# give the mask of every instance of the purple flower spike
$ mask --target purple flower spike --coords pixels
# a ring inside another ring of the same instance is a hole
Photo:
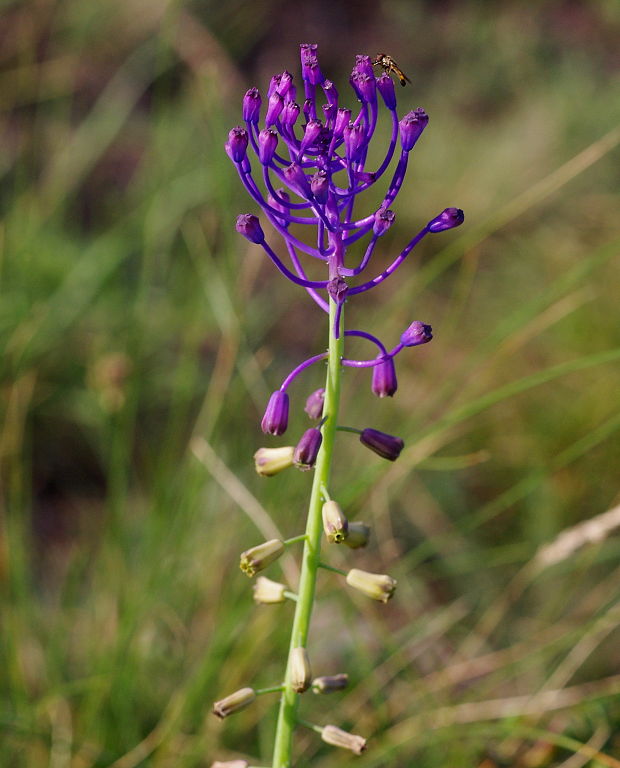
[[[261,104],[261,99],[259,91],[255,88],[251,88],[246,93],[243,100],[243,105],[242,112],[244,121],[247,121],[251,123],[258,123]]]
[[[325,388],[320,388],[313,392],[307,399],[304,409],[310,419],[317,420],[322,417],[323,413],[325,394]]]
[[[360,435],[360,442],[383,458],[394,462],[399,456],[404,447],[404,441],[400,438],[393,436],[371,428],[365,428]]]
[[[276,91],[273,92],[269,99],[265,122],[266,127],[270,127],[275,124],[284,106],[284,102],[282,96]]]
[[[401,344],[406,347],[411,347],[421,345],[429,342],[433,339],[432,332],[432,327],[419,321],[414,321],[401,336]]]
[[[392,210],[381,208],[375,213],[373,227],[374,234],[379,237],[387,232],[394,222],[395,218],[395,214]]]
[[[322,441],[322,434],[318,428],[310,428],[303,434],[294,451],[293,458],[293,462],[297,468],[303,471],[311,469],[315,464]]]
[[[289,406],[289,398],[287,393],[280,390],[277,390],[271,395],[262,420],[261,425],[262,430],[265,434],[278,435],[284,434],[288,426]]]
[[[256,216],[252,214],[242,214],[237,217],[236,224],[236,228],[237,232],[245,237],[251,242],[258,244],[264,243],[265,238],[264,233]]]
[[[389,110],[394,110],[396,107],[396,97],[394,83],[391,77],[386,73],[382,73],[377,79],[377,87],[383,99],[386,106]]]
[[[441,214],[430,221],[427,227],[429,232],[436,233],[451,229],[461,225],[464,220],[464,213],[461,209],[455,208],[446,208]]]
[[[417,108],[403,117],[399,124],[402,147],[405,152],[409,152],[413,147],[426,126],[429,120],[427,113],[421,108]]]
[[[248,143],[248,134],[246,130],[240,126],[236,126],[229,132],[228,139],[226,146],[227,151],[232,160],[236,163],[242,162],[246,155]]]
[[[258,134],[259,159],[262,165],[268,165],[273,158],[278,142],[278,135],[276,131],[267,127]]]
[[[388,396],[392,397],[395,393],[397,389],[397,380],[394,362],[391,357],[388,357],[379,364],[372,368],[372,378],[371,389],[374,394],[381,398]]]

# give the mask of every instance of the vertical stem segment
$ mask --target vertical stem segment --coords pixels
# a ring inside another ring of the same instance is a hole
[[[292,734],[297,722],[298,694],[292,689],[290,681],[291,652],[295,647],[306,646],[314,598],[317,574],[319,567],[322,530],[322,505],[321,486],[328,487],[337,425],[340,396],[344,334],[342,330],[335,339],[334,326],[337,310],[337,304],[330,298],[328,369],[325,388],[324,414],[327,418],[323,427],[323,440],[315,468],[306,528],[306,541],[304,546],[299,586],[283,692],[281,699],[274,746],[273,768],[291,768]],[[341,327],[343,322],[341,313],[340,320]]]

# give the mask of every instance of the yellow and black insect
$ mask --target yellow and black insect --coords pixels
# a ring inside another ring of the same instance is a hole
[[[372,62],[372,66],[381,66],[387,74],[395,74],[399,79],[401,86],[405,86],[407,82],[411,83],[411,81],[398,66],[392,57],[383,53],[381,53],[376,55]]]

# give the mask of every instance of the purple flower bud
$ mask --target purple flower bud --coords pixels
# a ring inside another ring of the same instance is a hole
[[[368,75],[357,72],[354,70],[350,78],[350,82],[360,101],[365,102],[374,102],[376,99],[376,84],[374,74]]]
[[[375,182],[377,175],[375,172],[367,172],[361,171],[363,172],[356,172],[356,178],[358,182],[366,184],[371,184]]]
[[[338,92],[335,86],[332,81],[326,79],[323,83],[322,87],[329,104],[337,108],[339,96]]]
[[[305,407],[304,409],[310,419],[318,420],[322,417],[324,404],[325,392],[324,388],[320,388],[315,391],[307,398]]]
[[[280,74],[276,74],[271,77],[270,83],[268,87],[267,94],[267,99],[269,100],[273,94],[277,91],[280,82],[281,76]]]
[[[404,116],[399,123],[401,141],[403,150],[407,152],[411,150],[417,141],[419,137],[428,123],[429,118],[425,111],[421,108],[417,108]]]
[[[311,177],[311,189],[316,201],[322,204],[326,202],[329,190],[329,177],[325,170],[320,170]]]
[[[273,158],[278,142],[278,137],[277,132],[269,128],[260,131],[258,136],[259,158],[260,162],[264,165],[268,165]]]
[[[264,233],[260,225],[259,220],[254,214],[240,214],[236,220],[236,228],[237,232],[245,237],[251,242],[258,244],[264,242],[265,238]]]
[[[306,60],[312,57],[316,57],[316,53],[318,49],[318,44],[311,44],[305,43],[300,45],[300,53],[302,69],[302,76],[304,80],[309,79],[306,77],[305,70]]]
[[[392,225],[395,219],[395,215],[393,211],[385,208],[381,208],[375,213],[373,227],[373,233],[377,236],[384,235]]]
[[[319,85],[323,82],[324,78],[319,65],[318,58],[312,55],[309,55],[304,59],[302,55],[302,78],[314,85]]]
[[[270,127],[274,125],[282,110],[284,105],[284,102],[281,95],[275,91],[273,92],[269,99],[267,113],[266,112],[265,123],[266,127]]]
[[[374,73],[372,63],[372,59],[368,55],[362,54],[364,55],[356,55],[356,61],[355,68],[359,73],[370,77],[371,75],[374,79]]]
[[[464,212],[460,209],[454,207],[445,209],[441,214],[429,222],[427,226],[429,232],[436,233],[460,226],[464,220]]]
[[[374,394],[381,398],[388,396],[392,397],[397,389],[397,380],[395,367],[393,358],[388,357],[380,363],[372,368],[372,378],[371,389]]]
[[[261,99],[259,91],[255,88],[251,88],[246,93],[243,100],[243,119],[252,123],[258,122],[259,118],[261,103]]]
[[[365,428],[360,435],[360,442],[383,458],[394,462],[399,456],[404,446],[404,441],[399,438],[371,428]]]
[[[322,441],[322,434],[318,428],[309,428],[302,436],[295,449],[293,456],[293,462],[297,468],[304,471],[310,469],[314,466]]]
[[[296,121],[300,113],[300,108],[298,104],[293,101],[290,101],[285,103],[282,111],[280,117],[282,124],[288,126],[292,126]]]
[[[345,129],[349,124],[351,119],[351,110],[344,108],[339,108],[337,112],[333,133],[334,137],[339,138],[343,136]]]
[[[349,291],[349,287],[346,282],[342,277],[336,277],[329,280],[326,288],[329,295],[337,304],[343,303]]]
[[[344,130],[344,139],[347,159],[351,162],[358,159],[365,144],[365,132],[364,127],[361,123],[357,125],[350,123]]]
[[[278,390],[271,395],[262,420],[261,425],[262,430],[265,434],[280,435],[284,434],[288,426],[289,406],[289,398],[288,393]]]
[[[331,125],[335,117],[337,109],[336,105],[327,103],[322,106],[322,108],[325,118],[327,124]]]
[[[301,166],[296,163],[292,163],[283,170],[283,174],[288,185],[304,198],[308,198],[311,194],[309,181]]]
[[[248,133],[242,126],[235,126],[229,133],[226,148],[228,154],[235,163],[240,163],[246,155],[248,143]]]
[[[283,217],[278,217],[278,220],[283,227],[288,228],[289,224],[290,210],[283,204],[278,201],[270,194],[268,196],[268,204],[273,208],[282,213]],[[276,190],[280,198],[289,202],[290,200],[290,195],[282,188]]]
[[[306,122],[310,121],[312,118],[313,107],[313,103],[311,99],[305,99],[302,109]]]
[[[301,142],[300,151],[302,153],[309,147],[315,144],[320,136],[323,127],[321,122],[317,120],[310,120],[305,127],[304,137]]]
[[[376,81],[377,87],[385,103],[386,107],[390,110],[394,110],[396,107],[396,99],[394,83],[392,78],[385,72],[379,76]]]
[[[432,327],[419,321],[414,321],[401,336],[401,343],[403,346],[410,347],[421,345],[429,342],[433,339],[432,332]]]
[[[286,98],[293,83],[293,77],[291,73],[285,70],[280,76],[280,79],[277,88],[278,93],[284,98]]]

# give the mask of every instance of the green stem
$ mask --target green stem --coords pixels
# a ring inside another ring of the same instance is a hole
[[[293,689],[290,682],[291,652],[296,647],[306,647],[311,615],[313,607],[317,574],[319,567],[322,530],[322,488],[328,487],[336,432],[340,395],[344,335],[342,315],[339,339],[334,338],[333,330],[336,314],[336,304],[330,299],[328,366],[325,389],[324,412],[328,418],[323,427],[323,441],[316,463],[309,507],[297,601],[292,630],[289,654],[278,718],[275,738],[272,768],[291,768],[292,735],[297,722],[297,712],[299,696]]]
[[[323,562],[319,562],[319,567],[326,570],[337,573],[341,575],[346,576],[347,572],[343,570]]]

